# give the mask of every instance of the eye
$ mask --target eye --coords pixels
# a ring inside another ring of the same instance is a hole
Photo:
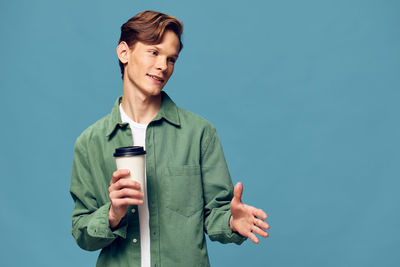
[[[154,50],[151,50],[149,51],[151,55],[157,56],[158,54],[158,52]]]
[[[168,62],[175,63],[176,61],[176,59],[174,58],[168,58]]]

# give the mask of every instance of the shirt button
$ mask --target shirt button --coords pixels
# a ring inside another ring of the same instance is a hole
[[[137,239],[135,238],[131,241],[133,241],[133,243],[137,243]]]
[[[132,213],[135,213],[136,211],[133,207],[131,210]]]

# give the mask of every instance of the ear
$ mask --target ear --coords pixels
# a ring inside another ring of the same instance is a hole
[[[119,43],[116,49],[117,55],[120,61],[124,64],[128,62],[128,56],[129,48],[128,44],[124,41],[123,41]]]

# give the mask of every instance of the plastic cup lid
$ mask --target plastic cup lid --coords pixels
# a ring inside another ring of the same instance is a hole
[[[122,147],[116,148],[114,155],[114,157],[125,157],[142,155],[146,154],[146,152],[142,146],[130,146],[126,147]]]

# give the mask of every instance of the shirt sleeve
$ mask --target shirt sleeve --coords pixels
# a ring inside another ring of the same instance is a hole
[[[220,141],[215,128],[213,128],[208,138],[205,138],[204,144],[202,148],[201,167],[205,205],[204,209],[205,219],[205,230],[212,241],[218,241],[222,243],[235,243],[239,245],[244,242],[247,238],[236,232],[232,231],[229,225],[230,215],[231,217],[230,202],[233,197],[233,186],[222,148]]]
[[[84,142],[79,137],[74,148],[74,155],[71,179],[70,190],[71,195],[74,202],[74,209],[72,215],[72,234],[79,246],[83,249],[91,251],[97,250],[105,247],[112,243],[118,237],[126,238],[127,226],[125,219],[123,219],[116,229],[112,231],[109,225],[108,214],[110,206],[110,202],[99,205],[96,195],[98,190],[94,187],[95,183],[90,170],[91,167],[88,162],[87,151]]]

